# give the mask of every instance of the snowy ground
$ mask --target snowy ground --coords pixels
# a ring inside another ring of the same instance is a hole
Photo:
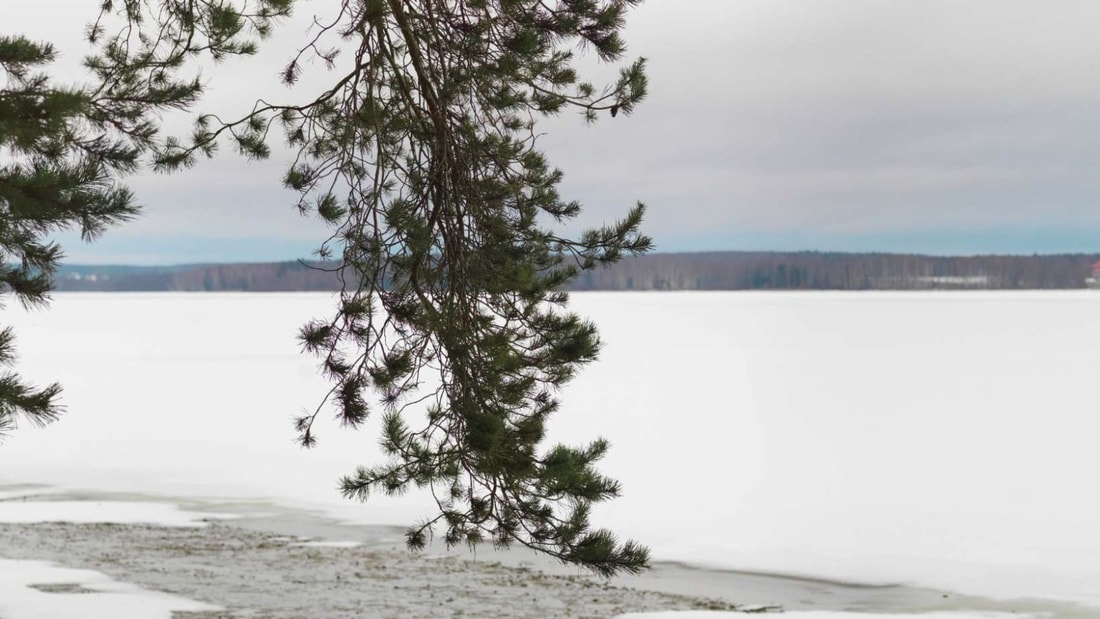
[[[602,358],[565,391],[566,406],[551,424],[552,437],[576,443],[601,433],[614,443],[605,468],[624,483],[624,497],[596,511],[597,521],[652,545],[658,559],[737,569],[868,583],[908,583],[1003,599],[1036,598],[1100,606],[1100,495],[1090,490],[1100,463],[1100,423],[1093,396],[1100,334],[1100,294],[1070,293],[690,293],[574,294],[574,307],[600,324],[607,347]],[[318,449],[304,453],[293,444],[289,418],[317,402],[325,387],[292,338],[299,324],[328,311],[328,295],[60,295],[46,312],[6,309],[2,322],[16,326],[22,371],[40,381],[62,380],[69,412],[61,422],[44,430],[23,427],[0,447],[0,482],[166,496],[265,499],[361,523],[408,524],[427,512],[423,496],[348,504],[333,490],[337,477],[378,458],[375,434],[323,428]]]
[[[96,571],[65,568],[41,561],[17,561],[0,559],[0,617],[7,619],[70,619],[77,617],[84,619],[169,619],[174,611],[199,612],[220,610],[215,606],[209,605],[115,581]]]

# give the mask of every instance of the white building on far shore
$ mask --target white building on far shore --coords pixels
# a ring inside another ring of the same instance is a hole
[[[1087,288],[1100,288],[1100,261],[1098,261],[1092,265],[1091,274],[1085,281]]]

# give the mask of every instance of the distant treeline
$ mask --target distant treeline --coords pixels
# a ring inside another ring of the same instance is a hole
[[[202,264],[164,267],[92,266],[66,266],[61,269],[56,280],[58,291],[96,291],[119,292],[154,291],[244,291],[267,292],[290,291],[330,291],[340,289],[340,281],[333,264],[290,262],[272,263]]]
[[[1099,256],[1082,254],[1017,256],[999,255],[969,256],[937,256],[877,253],[793,252],[709,252],[705,253],[657,254],[625,260],[609,269],[584,273],[573,281],[574,290],[913,290],[938,289],[1067,289],[1085,287]]]
[[[1082,254],[1016,256],[996,255],[954,257],[880,253],[790,252],[708,252],[704,253],[658,254],[626,259],[612,267],[583,273],[572,281],[572,290],[918,290],[941,289],[1074,289],[1094,285],[1092,267],[1100,255]],[[324,291],[340,289],[340,281],[332,263],[267,263],[183,265],[168,267],[87,266],[64,266],[57,278],[58,291]]]

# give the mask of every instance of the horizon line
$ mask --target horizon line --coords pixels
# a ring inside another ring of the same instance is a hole
[[[718,254],[812,254],[857,255],[880,255],[937,258],[1013,257],[1100,256],[1100,250],[1093,252],[1070,251],[1062,252],[1037,252],[1019,253],[1003,252],[939,253],[927,253],[907,251],[853,251],[806,249],[790,250],[729,249],[721,250],[710,249],[702,250],[656,251],[636,256],[624,256],[624,259],[635,257]],[[290,258],[286,259],[252,260],[218,260],[191,262],[160,263],[150,264],[118,262],[61,262],[59,268],[86,267],[108,268],[113,267],[140,268],[163,268],[196,267],[227,265],[297,264],[310,263],[332,263],[338,261],[312,258]]]

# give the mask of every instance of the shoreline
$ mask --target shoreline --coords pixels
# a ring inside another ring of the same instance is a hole
[[[937,612],[1004,613],[1063,619],[1084,619],[1095,615],[1095,609],[1044,599],[999,600],[901,584],[860,584],[803,576],[716,569],[675,562],[655,562],[647,573],[606,580],[523,549],[444,549],[436,544],[417,554],[403,548],[403,527],[349,525],[315,513],[258,502],[149,497],[145,495],[72,492],[33,486],[0,485],[0,505],[22,503],[32,508],[59,505],[108,507],[134,504],[178,508],[171,525],[132,521],[107,524],[81,513],[82,523],[49,516],[50,522],[0,523],[0,559],[49,561],[67,568],[94,570],[117,580],[227,609],[214,614],[180,614],[178,619],[241,619],[254,616],[276,618],[305,616],[337,619],[362,616],[405,617],[506,614],[515,617],[612,617],[626,613],[678,610],[759,610],[907,613]],[[197,526],[180,526],[179,516],[198,518]]]
[[[531,568],[513,567],[485,558],[474,560],[457,554],[435,555],[361,545],[353,546],[318,543],[274,533],[262,533],[229,523],[213,522],[201,527],[174,527],[139,524],[82,524],[53,522],[29,524],[0,524],[0,553],[4,559],[51,562],[66,567],[102,573],[118,581],[225,609],[171,613],[174,619],[242,619],[246,617],[341,619],[360,617],[508,616],[534,619],[540,617],[611,617],[630,612],[685,610],[738,610],[737,606],[718,600],[624,588],[590,576],[554,574]],[[53,589],[56,595],[88,592],[77,583],[62,583],[70,586]]]

